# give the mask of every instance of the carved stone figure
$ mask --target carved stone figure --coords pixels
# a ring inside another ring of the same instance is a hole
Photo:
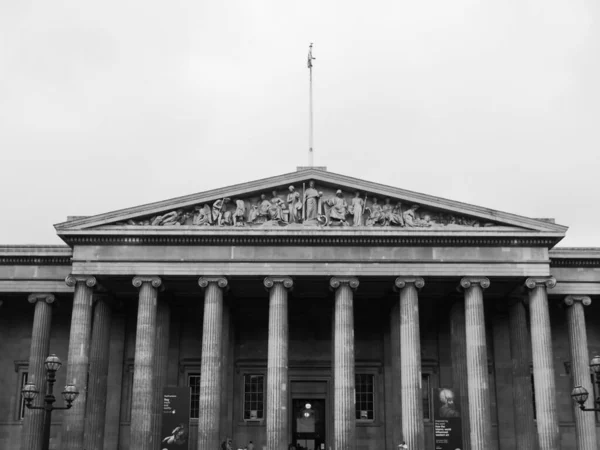
[[[399,201],[393,209],[392,212],[390,219],[390,224],[395,225],[397,225],[403,227],[405,226],[405,224],[402,213],[402,205]]]
[[[258,218],[263,219],[263,222],[264,221],[268,220],[269,216],[269,212],[271,207],[271,202],[267,199],[265,194],[261,194],[260,199],[261,200],[258,207]]]
[[[404,220],[402,216],[402,211],[400,202],[395,206],[391,206],[391,200],[388,198],[386,198],[385,203],[382,208],[383,225],[386,226],[395,225],[400,226],[404,226]]]
[[[255,223],[259,215],[259,205],[257,204],[253,204],[255,205],[252,205],[248,215],[248,223]]]
[[[244,226],[245,224],[244,219],[245,221],[245,215],[246,209],[244,200],[240,199],[236,199],[236,209],[233,215],[233,225],[239,227]]]
[[[316,219],[319,213],[318,208],[318,201],[322,194],[315,189],[313,179],[309,183],[309,188],[305,191],[304,195],[304,199],[306,214],[306,220]]]
[[[195,206],[195,212],[193,218],[192,224],[199,226],[203,225],[207,226],[211,225],[212,219],[211,211],[209,206],[205,204],[206,205],[200,206]]]
[[[406,227],[430,227],[432,224],[428,221],[420,219],[417,215],[416,211],[419,207],[419,205],[412,205],[408,210],[403,213],[403,217]]]
[[[300,213],[301,215],[302,203],[300,200],[300,195],[295,189],[292,184],[289,188],[289,192],[287,196],[287,203],[289,214],[289,223],[299,223],[301,218]]]
[[[220,226],[232,224],[232,212],[226,210],[226,206],[230,199],[228,198],[224,198],[218,200],[213,203],[212,210],[212,222]]]
[[[270,220],[281,221],[283,220],[283,209],[285,205],[285,202],[277,196],[277,191],[272,192],[273,197],[271,200],[271,205],[269,209],[269,216]]]
[[[151,224],[153,226],[165,226],[182,225],[189,216],[189,215],[181,209],[177,209],[179,210],[172,211],[166,214],[157,216],[152,219]]]
[[[380,224],[383,223],[383,213],[382,206],[378,202],[377,198],[375,196],[373,199],[373,204],[369,207],[365,209],[369,211],[369,217],[367,218],[366,225],[368,226],[372,226],[376,224]]]
[[[350,208],[350,213],[353,214],[353,226],[357,227],[362,225],[362,220],[364,208],[364,202],[362,198],[360,198],[360,192],[357,191],[352,201]]]
[[[329,208],[329,220],[328,224],[330,225],[333,223],[338,222],[346,226],[347,224],[346,217],[349,213],[347,204],[344,198],[341,190],[337,190],[335,196],[327,200],[326,204]]]

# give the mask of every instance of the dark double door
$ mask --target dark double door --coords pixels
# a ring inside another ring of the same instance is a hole
[[[292,403],[293,418],[292,423],[292,429],[293,443],[297,450],[325,450],[326,446],[326,411],[324,399],[294,399]]]

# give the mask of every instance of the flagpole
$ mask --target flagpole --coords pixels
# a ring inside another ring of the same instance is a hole
[[[313,44],[311,43],[309,47],[308,61],[309,75],[309,156],[308,166],[313,167],[314,163],[313,140],[313,97],[312,74],[312,60],[316,59],[312,57],[312,48]]]

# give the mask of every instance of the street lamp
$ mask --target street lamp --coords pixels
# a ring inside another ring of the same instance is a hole
[[[585,408],[585,403],[588,399],[589,395],[588,391],[582,386],[575,386],[571,393],[571,396],[574,401],[579,404],[580,409],[583,411],[591,411],[600,412],[600,408]],[[594,375],[594,381],[600,389],[600,356],[596,354],[591,360],[589,365]],[[600,405],[600,396],[594,400],[595,405]]]
[[[53,410],[61,410],[70,409],[74,401],[77,397],[79,393],[74,385],[66,385],[62,393],[62,396],[65,402],[66,406],[60,407],[52,406],[56,399],[53,393],[53,386],[56,380],[56,372],[62,365],[60,360],[56,355],[52,354],[46,358],[44,365],[46,369],[46,393],[43,406],[35,406],[31,404],[40,392],[33,383],[27,383],[22,389],[21,394],[26,403],[26,407],[30,409],[36,409],[45,410],[43,444],[43,450],[49,450],[50,431],[51,419],[51,414]]]

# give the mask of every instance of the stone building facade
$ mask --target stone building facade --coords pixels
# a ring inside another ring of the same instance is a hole
[[[409,449],[433,449],[434,388],[451,387],[458,393],[455,404],[460,406],[465,449],[596,449],[597,414],[576,409],[569,394],[575,384],[597,394],[588,367],[590,356],[600,351],[600,306],[591,300],[600,294],[600,249],[556,247],[568,229],[549,219],[533,219],[465,204],[339,175],[319,168],[306,168],[289,174],[90,217],[72,217],[55,227],[65,246],[0,246],[0,449],[41,449],[43,415],[25,408],[19,392],[26,381],[42,384],[46,355],[56,353],[65,365],[58,373],[58,386],[74,383],[81,392],[72,409],[52,414],[51,448],[69,450],[163,449],[160,431],[163,386],[190,386],[189,449],[214,450],[230,437],[233,448],[286,449],[291,442],[306,449],[395,449],[405,441]]]

